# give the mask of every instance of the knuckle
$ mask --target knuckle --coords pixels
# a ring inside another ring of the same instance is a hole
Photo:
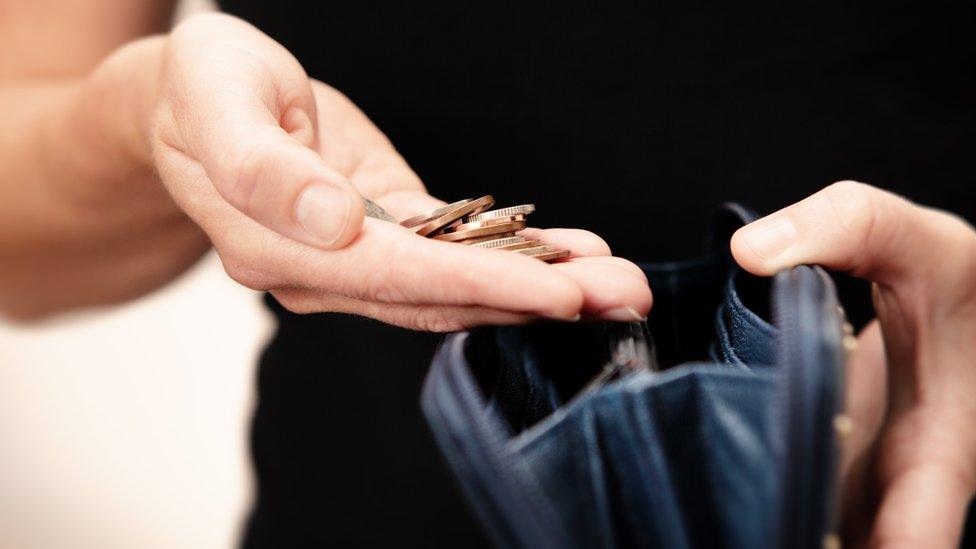
[[[189,156],[189,148],[185,129],[181,127],[180,118],[177,113],[184,109],[183,99],[178,93],[173,95],[161,98],[157,106],[149,116],[148,137],[150,149],[154,162],[158,166],[165,155],[176,152],[181,156]]]
[[[305,292],[293,289],[276,289],[269,292],[281,306],[291,313],[303,315],[323,311],[322,305],[321,305],[309,299]]]
[[[275,287],[275,281],[265,273],[255,267],[248,261],[237,258],[230,258],[221,256],[221,261],[226,274],[233,280],[239,284],[253,290],[262,291],[266,291]]]
[[[455,267],[453,275],[451,279],[453,287],[457,293],[453,297],[460,302],[474,303],[486,289],[488,285],[498,283],[486,279],[485,272],[493,272],[491,259],[485,253],[480,256],[466,260]]]
[[[880,237],[889,237],[889,219],[893,196],[872,186],[862,183],[848,180],[835,183],[826,189],[825,194],[834,215],[834,220],[853,240],[857,249],[867,250],[876,248],[883,243],[876,240]]]
[[[375,302],[395,302],[404,300],[404,293],[401,288],[405,282],[396,270],[397,266],[396,248],[390,248],[383,250],[376,250],[377,255],[372,268],[355,282],[351,293],[363,300]]]
[[[418,259],[416,248],[389,242],[376,242],[370,253],[370,265],[356,283],[355,293],[363,300],[378,302],[415,303],[428,301],[428,287],[438,284],[436,276],[431,273],[430,265],[425,265],[423,261]]]
[[[869,192],[875,189],[872,187],[864,183],[853,180],[841,180],[831,184],[828,188],[837,193],[862,193]]]
[[[413,314],[411,325],[416,329],[428,332],[442,333],[454,331],[460,329],[461,323],[445,310],[436,308],[432,309],[423,308],[418,310]]]
[[[965,220],[953,214],[946,213],[948,223],[947,224],[948,240],[953,248],[957,249],[964,254],[972,256],[976,255],[976,230]]]
[[[968,281],[976,280],[976,230],[965,220],[953,214],[946,212],[939,212],[944,218],[942,234],[939,239],[944,243],[947,257],[959,258],[951,264],[957,266],[963,279]],[[973,286],[971,283],[965,286]]]
[[[218,12],[205,12],[188,16],[175,26],[169,35],[177,40],[189,37],[195,37],[200,36],[204,37],[211,36],[215,29],[231,26],[234,27],[242,25],[242,21],[235,17]]]
[[[869,224],[874,221],[877,206],[881,199],[881,191],[865,184],[853,181],[841,181],[828,186],[824,193],[840,221],[846,223],[856,223]]]
[[[250,205],[257,190],[271,166],[271,159],[270,155],[265,154],[270,144],[268,139],[259,134],[246,136],[238,139],[229,147],[218,169],[219,174],[217,184],[222,195],[236,207],[245,213],[250,213]]]

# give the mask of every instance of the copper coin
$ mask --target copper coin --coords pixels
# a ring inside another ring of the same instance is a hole
[[[486,211],[478,214],[470,215],[465,218],[465,222],[475,222],[501,218],[516,215],[529,215],[535,211],[535,206],[532,204],[524,204],[515,206]]]
[[[485,227],[497,225],[515,221],[525,221],[525,215],[512,215],[502,218],[492,219],[479,222],[467,222],[448,226],[443,229],[443,233],[446,234],[462,231],[478,229]]]
[[[433,237],[439,240],[455,242],[482,236],[495,235],[523,230],[526,226],[526,221],[511,221],[505,223],[495,224],[473,229],[453,232],[445,234],[439,234]]]
[[[456,207],[449,209],[441,215],[422,224],[416,229],[416,233],[422,236],[429,236],[469,214],[479,213],[489,208],[494,204],[494,199],[490,194],[482,197],[462,204]]]
[[[399,222],[401,226],[409,228],[415,227],[443,215],[449,211],[472,201],[472,199],[465,199],[460,201],[450,204],[429,210]]]
[[[542,253],[530,256],[543,261],[550,262],[559,259],[568,257],[572,254],[567,250],[552,250],[554,251]]]
[[[523,237],[511,235],[512,236],[502,235],[490,235],[492,236],[481,237],[474,239],[462,241],[462,243],[471,245],[475,247],[490,249],[511,245],[525,243],[525,239]]]

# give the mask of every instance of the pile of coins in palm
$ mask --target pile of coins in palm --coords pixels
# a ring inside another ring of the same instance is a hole
[[[527,239],[515,233],[526,228],[526,217],[535,211],[534,205],[528,204],[492,210],[494,199],[490,195],[475,199],[467,199],[425,212],[400,222],[401,226],[408,228],[425,237],[483,248],[505,250],[550,262],[570,256],[569,251],[551,247],[539,241]]]

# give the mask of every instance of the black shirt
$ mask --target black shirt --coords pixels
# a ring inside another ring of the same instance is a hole
[[[226,0],[223,9],[255,24],[295,54],[309,74],[346,92],[389,137],[435,195],[447,200],[492,193],[501,205],[535,202],[534,225],[583,227],[603,235],[617,254],[637,260],[663,260],[697,254],[711,210],[721,201],[737,200],[763,213],[782,207],[838,179],[857,179],[899,192],[914,200],[976,219],[971,157],[976,135],[976,44],[972,3],[853,2],[604,2],[400,1],[288,1]],[[438,338],[341,315],[292,315],[270,302],[281,323],[278,334],[262,358],[253,441],[259,500],[246,534],[250,547],[303,545],[315,540],[361,545],[461,546],[484,541],[448,478],[418,411],[417,392]],[[843,297],[860,321],[870,315],[862,285],[844,285],[860,293]]]

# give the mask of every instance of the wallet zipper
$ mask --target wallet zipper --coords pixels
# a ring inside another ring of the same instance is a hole
[[[835,371],[825,374],[836,378],[844,374],[836,364],[806,364],[804,358],[805,338],[800,324],[807,315],[818,321],[817,333],[826,336],[837,327],[838,336],[842,331],[830,321],[832,313],[815,310],[820,307],[839,310],[831,279],[818,267],[802,266],[776,275],[771,312],[780,331],[777,362],[783,365],[785,379],[779,397],[786,400],[787,430],[782,439],[786,446],[780,449],[781,456],[783,485],[789,487],[793,497],[783,501],[785,512],[778,524],[782,531],[777,534],[781,547],[793,549],[801,547],[818,548],[828,546],[836,537],[839,496],[837,470],[839,447],[832,431],[834,417],[829,418],[826,429],[832,429],[830,433],[815,433],[812,440],[823,439],[829,446],[825,475],[829,484],[820,532],[810,532],[810,528],[818,528],[817,524],[811,524],[811,513],[804,509],[802,498],[811,496],[804,489],[798,498],[796,494],[797,481],[805,476],[795,471],[809,468],[796,463],[795,455],[806,456],[810,459],[820,459],[820,456],[810,457],[811,448],[804,448],[798,453],[794,445],[803,443],[802,433],[806,430],[804,408],[809,405],[802,400],[809,394],[803,389],[805,367],[833,367]],[[810,295],[812,303],[801,303],[813,287],[814,282],[803,280],[809,276],[820,277],[827,294],[820,299]],[[842,382],[838,378],[838,387],[833,388],[833,395],[826,393],[832,389],[828,385],[822,386],[819,400],[833,405],[832,400],[839,399]],[[827,342],[817,341],[816,345],[822,348]],[[818,422],[821,418],[814,416],[811,421]],[[817,348],[817,355],[827,355]],[[815,415],[821,410],[811,410]]]

